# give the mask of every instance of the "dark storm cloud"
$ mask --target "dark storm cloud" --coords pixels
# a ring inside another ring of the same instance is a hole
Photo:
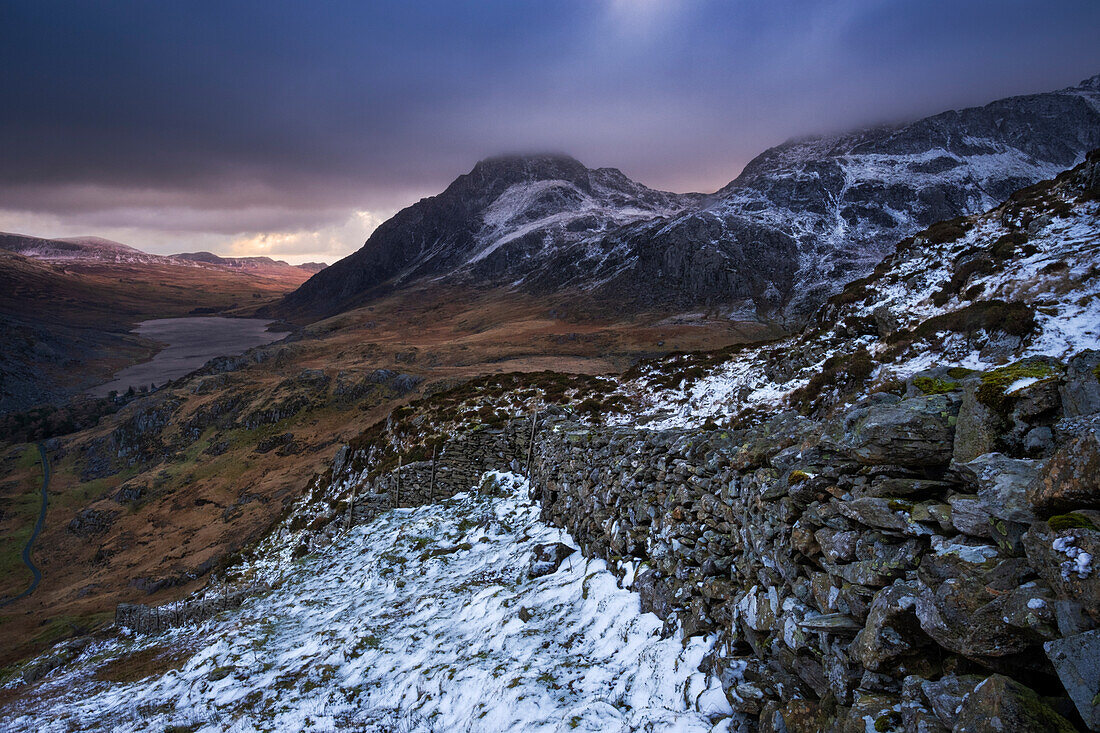
[[[0,8],[0,208],[97,226],[229,234],[335,226],[354,210],[389,211],[439,189],[482,157],[503,151],[554,149],[571,153],[590,165],[614,165],[647,184],[681,190],[716,188],[734,177],[749,158],[786,137],[923,114],[1066,85],[1100,71],[1100,2],[985,2],[606,0],[563,2],[114,2],[8,2]]]

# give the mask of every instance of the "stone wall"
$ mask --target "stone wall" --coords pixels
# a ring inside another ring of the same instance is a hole
[[[238,607],[251,595],[269,589],[266,584],[254,584],[249,586],[228,588],[218,591],[205,591],[200,594],[178,602],[159,606],[123,603],[116,607],[115,621],[118,626],[127,628],[139,633],[154,633],[191,623],[199,623],[223,611]]]
[[[510,421],[495,427],[486,427],[456,435],[443,442],[433,459],[408,463],[384,473],[372,477],[372,458],[366,450],[338,456],[334,468],[334,486],[339,495],[347,497],[354,522],[363,522],[390,508],[417,506],[447,498],[477,485],[485,471],[492,469],[510,469],[520,472],[525,471],[531,430],[530,418]]]
[[[905,398],[877,394],[829,423],[817,423],[789,412],[753,429],[736,431],[593,429],[565,422],[547,425],[537,439],[532,484],[545,519],[568,530],[587,555],[640,564],[633,584],[645,607],[690,634],[717,632],[720,651],[705,663],[722,677],[734,709],[757,721],[761,730],[986,730],[994,712],[1006,730],[1056,730],[1079,713],[1094,730],[1100,723],[1094,703],[1100,663],[1100,581],[1090,559],[1100,550],[1097,474],[1079,470],[1098,461],[1097,423],[1066,418],[1055,425],[1060,446],[1049,460],[987,453],[963,464],[952,461],[962,399],[955,393]]]
[[[436,501],[476,486],[487,469],[528,471],[545,520],[569,531],[586,555],[604,558],[640,595],[643,608],[665,619],[667,633],[716,634],[719,641],[704,670],[721,678],[734,710],[759,731],[874,730],[956,731],[1033,730],[1100,729],[1100,629],[1100,580],[1091,558],[1100,556],[1100,353],[1090,352],[1001,398],[996,411],[976,398],[985,383],[976,377],[954,384],[933,373],[910,379],[905,395],[874,394],[826,422],[783,411],[752,427],[735,430],[667,430],[591,427],[554,408],[539,415],[532,449],[530,418],[452,436],[434,458],[372,476],[372,453],[345,449],[337,455],[325,495],[345,499],[317,518],[303,551],[325,545],[349,523],[367,521],[384,510]],[[150,624],[150,612],[125,612]]]

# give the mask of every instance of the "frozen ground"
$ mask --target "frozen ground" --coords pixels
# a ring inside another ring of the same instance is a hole
[[[526,481],[510,474],[493,474],[498,496],[472,492],[435,505],[387,513],[367,525],[355,527],[325,551],[284,565],[279,559],[287,547],[273,549],[251,570],[274,581],[276,589],[213,621],[160,634],[115,639],[89,647],[77,662],[50,676],[16,709],[7,709],[4,731],[161,730],[177,725],[200,731],[628,731],[721,731],[729,729],[728,707],[717,684],[696,670],[711,641],[704,639],[659,638],[660,619],[640,612],[638,596],[621,588],[602,561],[587,561],[577,552],[552,575],[530,580],[525,573],[534,545],[572,539],[538,520],[538,508],[528,502]],[[185,658],[176,667],[128,684],[96,681],[96,670],[120,669],[117,659],[161,652]]]

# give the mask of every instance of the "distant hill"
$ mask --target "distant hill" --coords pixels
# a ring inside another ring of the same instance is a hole
[[[149,357],[158,346],[128,333],[133,326],[146,319],[184,316],[196,313],[246,316],[301,284],[317,270],[313,267],[298,267],[267,258],[221,258],[208,253],[184,256],[159,256],[97,236],[51,239],[0,232],[0,413],[22,410],[45,403],[59,404],[85,389],[104,382],[118,369]]]
[[[205,251],[191,253],[183,253],[170,256],[178,259],[224,267],[258,271],[268,271],[286,268],[293,268],[312,273],[318,272],[328,266],[324,263],[307,263],[295,266],[281,260],[277,260],[264,256],[242,257],[224,257]]]
[[[209,252],[183,253],[168,256],[152,254],[112,240],[94,236],[51,239],[12,233],[0,233],[0,248],[32,259],[48,261],[72,261],[99,262],[121,264],[152,264],[182,266],[198,266],[251,271],[257,274],[277,275],[302,272],[315,273],[327,267],[324,263],[308,263],[298,266],[264,256],[252,257],[223,257]]]

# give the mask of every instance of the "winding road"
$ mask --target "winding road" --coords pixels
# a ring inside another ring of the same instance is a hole
[[[32,533],[22,553],[23,561],[31,571],[33,578],[28,588],[19,595],[0,601],[0,608],[28,596],[37,588],[42,576],[41,572],[34,564],[31,558],[32,547],[43,526],[47,512],[48,498],[47,492],[51,473],[50,465],[45,446],[41,443],[37,444],[43,467],[43,477],[41,491],[41,506],[39,515]]]

